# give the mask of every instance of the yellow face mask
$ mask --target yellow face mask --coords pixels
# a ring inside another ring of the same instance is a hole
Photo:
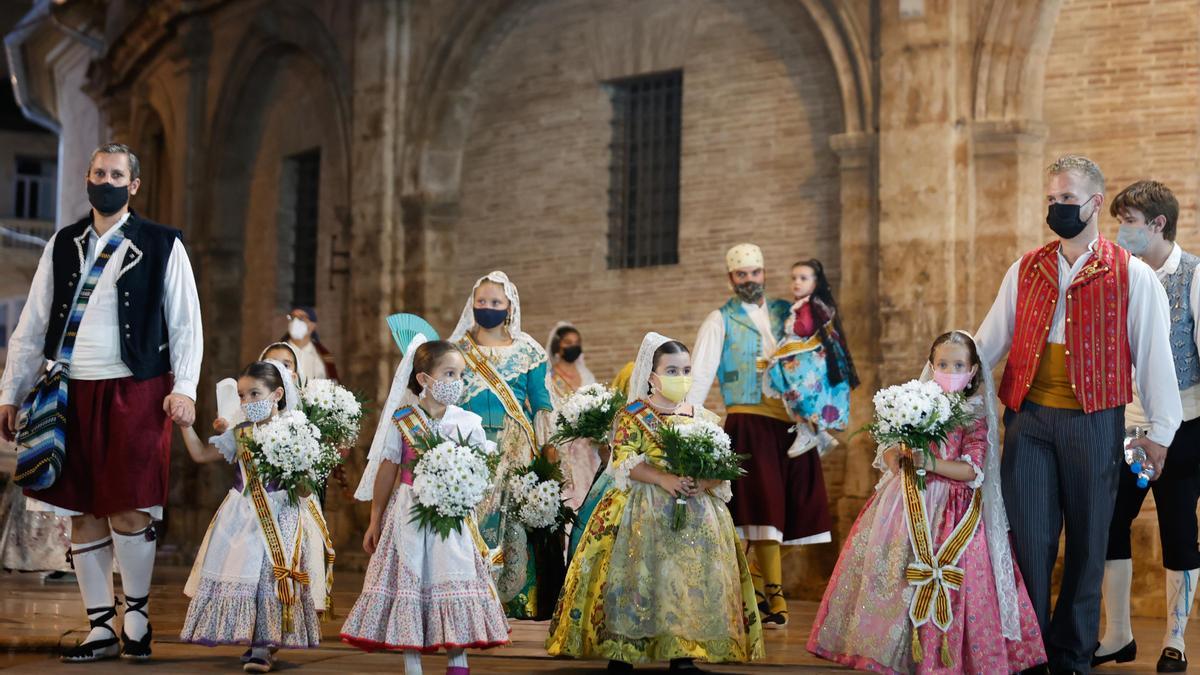
[[[676,403],[683,401],[690,390],[692,385],[692,376],[664,376],[655,374],[661,384],[656,390],[660,395],[669,400]]]

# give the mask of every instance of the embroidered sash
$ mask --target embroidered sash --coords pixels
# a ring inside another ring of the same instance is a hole
[[[267,551],[271,559],[273,577],[276,582],[277,595],[282,605],[282,629],[285,634],[294,630],[293,609],[299,602],[299,595],[309,583],[309,576],[299,567],[303,529],[298,521],[291,560],[286,559],[277,519],[271,509],[266,491],[260,479],[250,452],[244,441],[248,439],[249,429],[242,429],[238,431],[241,442],[238,455],[245,478],[246,490],[253,504]]]
[[[433,430],[423,414],[414,406],[407,406],[397,409],[393,416],[393,422],[407,443],[413,448],[417,449],[419,435],[427,436],[432,434]]]
[[[662,419],[644,400],[638,400],[626,406],[625,410],[644,431],[651,435],[656,434],[663,423]]]
[[[951,668],[953,664],[945,634],[953,618],[950,600],[950,591],[960,589],[964,579],[964,570],[957,565],[962,553],[973,538],[981,520],[982,498],[980,490],[974,490],[969,509],[940,548],[935,554],[930,527],[912,462],[904,458],[902,475],[906,522],[915,559],[904,572],[909,585],[916,586],[908,615],[913,626],[912,647],[914,661],[920,663],[923,659],[918,628],[930,621],[942,632],[941,657],[943,667]]]
[[[336,556],[326,522],[320,509],[312,497],[305,500],[310,514],[322,535],[325,555],[326,586],[325,611],[325,620],[335,618],[332,593],[333,583],[333,566]]]
[[[460,344],[463,353],[469,367],[478,374],[488,388],[501,403],[507,416],[515,422],[528,441],[531,452],[529,459],[532,460],[538,451],[534,429],[521,404],[508,384],[492,367],[469,334],[464,336]]]

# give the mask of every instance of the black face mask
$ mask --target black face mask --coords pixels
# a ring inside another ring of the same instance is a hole
[[[744,302],[752,304],[757,304],[763,299],[764,293],[764,285],[756,282],[744,282],[735,286],[735,290],[740,299]]]
[[[1087,226],[1087,220],[1081,218],[1080,213],[1083,205],[1077,204],[1054,203],[1049,205],[1046,219],[1046,223],[1055,234],[1064,239],[1072,239],[1079,235]]]
[[[562,359],[568,363],[574,363],[582,355],[583,350],[581,345],[576,345],[568,347],[562,349]]]
[[[129,202],[129,190],[128,186],[117,187],[109,183],[94,184],[88,180],[87,189],[90,204],[102,215],[109,216],[121,210]]]
[[[476,324],[485,329],[489,329],[494,328],[502,324],[508,318],[508,309],[473,308],[473,311]]]

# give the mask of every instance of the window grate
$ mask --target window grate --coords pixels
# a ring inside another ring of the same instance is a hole
[[[678,260],[678,237],[683,73],[677,70],[609,81],[606,85],[613,106],[609,200],[609,268],[632,268],[676,264]]]
[[[318,239],[318,217],[320,170],[320,149],[295,155],[289,158],[295,172],[294,213],[295,233],[294,246],[292,303],[303,306],[316,306]]]

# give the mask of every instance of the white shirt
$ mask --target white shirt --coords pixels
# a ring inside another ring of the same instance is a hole
[[[98,380],[128,377],[133,375],[121,359],[117,288],[116,284],[130,241],[126,240],[119,245],[101,274],[80,323],[70,367],[70,378],[74,380]],[[195,400],[203,349],[201,314],[194,277],[187,253],[181,241],[176,239],[166,267],[163,307],[168,329],[169,350],[174,380],[173,392]],[[53,248],[57,233],[45,247],[34,276],[24,309],[10,340],[5,370],[0,380],[0,405],[16,405],[32,389],[45,363],[43,348],[53,303]],[[86,231],[88,247],[80,267],[81,278],[86,276],[103,247],[128,218],[128,214],[101,237],[90,226]]]
[[[708,315],[700,326],[692,353],[692,371],[693,385],[685,401],[697,406],[703,406],[719,369],[724,346],[725,336],[724,318],[720,310],[715,310]],[[766,300],[761,305],[742,302],[741,306],[758,330],[762,341],[762,355],[769,355],[775,352],[777,344],[771,329]]]
[[[1194,322],[1193,341],[1200,351],[1200,265],[1194,271],[1189,293],[1188,304]],[[1182,419],[1186,421],[1200,417],[1200,383],[1180,391],[1180,395],[1183,414]],[[1175,243],[1171,252],[1161,268],[1155,270],[1157,278],[1165,285],[1166,278],[1176,273],[1182,258],[1182,248]],[[1128,426],[1148,426],[1139,397],[1135,396],[1134,401],[1126,408],[1126,422]]]
[[[1169,339],[1170,323],[1168,302],[1165,290],[1149,266],[1132,255],[1129,262],[1129,299],[1127,330],[1137,388],[1149,414],[1150,430],[1147,435],[1154,442],[1164,446],[1169,446],[1183,418]],[[1008,355],[1013,341],[1020,260],[1009,267],[993,306],[976,333],[976,343],[985,362],[994,365]],[[1097,241],[1093,241],[1088,250],[1071,265],[1060,250],[1058,254],[1059,293],[1047,342],[1057,344],[1065,344],[1065,295],[1073,279],[1092,256]]]
[[[300,360],[299,367],[301,377],[307,380],[324,379],[328,379],[325,362],[311,340],[303,347],[299,347],[294,344],[291,345],[296,348]]]

